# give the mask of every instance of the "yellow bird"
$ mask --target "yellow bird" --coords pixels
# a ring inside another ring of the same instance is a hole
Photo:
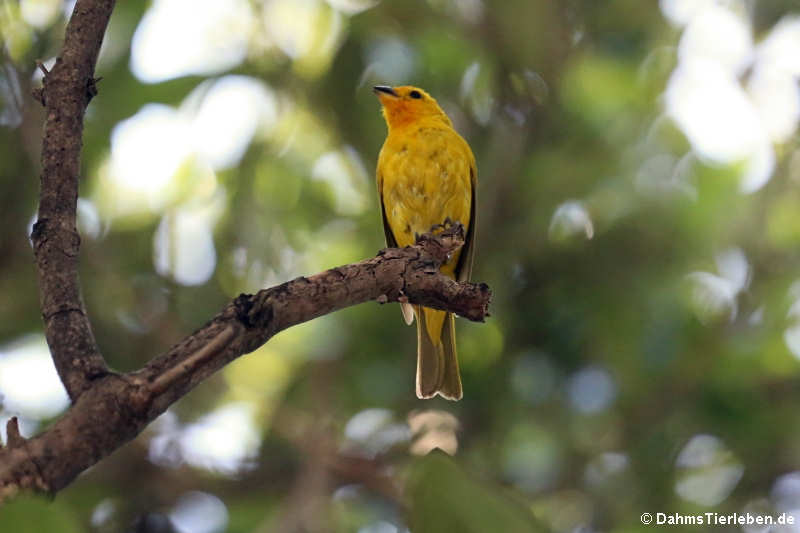
[[[414,244],[416,235],[425,233],[446,221],[459,222],[467,229],[465,245],[440,267],[441,272],[459,281],[469,280],[475,247],[476,168],[474,155],[466,142],[453,128],[451,121],[433,98],[423,90],[412,86],[391,87],[378,85],[373,89],[380,101],[388,129],[388,135],[380,152],[377,167],[377,185],[387,246],[402,247]],[[411,324],[416,316],[418,345],[416,393],[419,398],[430,398],[438,394],[450,400],[459,400],[462,396],[462,387],[457,360],[454,319],[451,313],[401,303],[406,324]]]

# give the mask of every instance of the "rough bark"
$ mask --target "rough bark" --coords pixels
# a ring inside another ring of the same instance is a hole
[[[75,400],[94,378],[106,374],[108,369],[95,341],[81,295],[77,267],[80,238],[76,228],[76,215],[84,113],[95,91],[94,68],[107,24],[114,6],[114,0],[78,0],[67,28],[62,52],[51,71],[45,75],[42,90],[36,93],[47,110],[42,149],[41,189],[38,216],[32,234],[38,274],[40,301],[47,341],[59,375],[71,399]]]
[[[48,109],[43,149],[39,219],[32,234],[39,278],[41,305],[47,338],[55,364],[73,403],[67,412],[42,433],[27,440],[20,435],[15,417],[9,420],[7,445],[0,448],[0,503],[24,489],[54,493],[67,485],[82,472],[139,434],[155,418],[205,378],[234,359],[261,346],[281,330],[343,308],[368,301],[407,302],[450,311],[475,321],[482,321],[487,314],[491,293],[485,284],[458,283],[439,273],[439,265],[464,242],[464,229],[458,224],[437,235],[424,235],[414,247],[384,249],[374,258],[328,270],[310,277],[302,277],[251,295],[241,294],[201,328],[137,371],[120,375],[109,370],[95,342],[80,293],[77,268],[80,239],[75,226],[83,113],[95,91],[93,70],[102,37],[114,4],[113,0],[78,0],[66,32],[64,49],[53,70],[45,76],[44,86],[36,95]]]
[[[253,351],[284,329],[343,308],[368,301],[391,302],[405,301],[451,311],[479,322],[487,315],[490,292],[485,284],[458,283],[438,272],[442,256],[463,243],[463,229],[454,237],[448,235],[432,237],[413,247],[384,249],[374,258],[332,269],[310,277],[302,277],[257,293],[240,295],[200,329],[137,371],[127,374],[109,373],[95,380],[80,394],[66,413],[43,433],[27,440],[19,436],[14,418],[9,424],[9,444],[0,450],[0,502],[25,488],[54,493],[67,485],[80,473],[130,440],[173,403],[214,372],[242,354]]]

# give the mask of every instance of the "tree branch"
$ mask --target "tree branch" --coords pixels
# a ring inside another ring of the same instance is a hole
[[[43,140],[40,202],[38,216],[32,235],[38,273],[40,302],[45,328],[45,333],[57,371],[72,401],[91,385],[92,380],[107,373],[108,369],[95,341],[81,295],[77,269],[80,239],[76,227],[76,215],[84,112],[95,92],[94,68],[102,41],[114,4],[114,0],[78,0],[66,30],[63,49],[52,70],[44,76],[42,90],[36,94],[47,109]]]
[[[23,489],[56,493],[85,470],[139,434],[154,419],[205,378],[234,359],[258,348],[283,329],[340,309],[368,301],[405,302],[451,311],[476,322],[485,319],[491,294],[486,284],[459,283],[439,273],[439,266],[464,243],[464,229],[459,223],[440,233],[424,235],[414,247],[382,249],[376,257],[284,283],[252,295],[242,294],[231,302],[204,326],[138,371],[119,375],[109,370],[96,345],[81,296],[77,272],[79,237],[75,225],[83,113],[96,90],[93,70],[104,31],[114,4],[113,0],[78,0],[66,32],[64,49],[53,70],[46,75],[40,96],[48,111],[43,148],[39,219],[32,234],[40,284],[40,298],[47,339],[58,373],[73,401],[69,410],[41,434],[27,440],[19,434],[16,418],[9,421],[7,445],[0,448],[0,503]]]
[[[42,434],[28,440],[16,438],[0,451],[0,501],[26,489],[55,492],[67,485],[80,473],[133,438],[173,403],[214,372],[239,356],[257,349],[277,333],[292,326],[346,307],[373,300],[383,302],[406,302],[452,311],[474,321],[482,321],[487,314],[491,293],[485,284],[459,283],[438,272],[441,261],[463,244],[463,229],[459,226],[452,232],[426,238],[413,247],[383,249],[374,258],[328,270],[310,277],[304,277],[252,294],[242,294],[230,303],[207,324],[138,371],[121,375],[110,373],[92,382],[64,415]]]

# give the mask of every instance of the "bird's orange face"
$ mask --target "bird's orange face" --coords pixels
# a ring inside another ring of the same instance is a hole
[[[390,128],[397,127],[430,117],[441,117],[449,124],[449,120],[439,106],[435,99],[423,90],[413,86],[400,86],[396,87],[384,86],[374,86],[373,91],[378,97],[382,105],[384,116]]]

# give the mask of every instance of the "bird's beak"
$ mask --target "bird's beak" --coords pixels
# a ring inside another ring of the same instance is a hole
[[[373,92],[380,97],[380,93],[384,93],[392,96],[397,97],[398,95],[392,87],[379,85],[373,87]]]

